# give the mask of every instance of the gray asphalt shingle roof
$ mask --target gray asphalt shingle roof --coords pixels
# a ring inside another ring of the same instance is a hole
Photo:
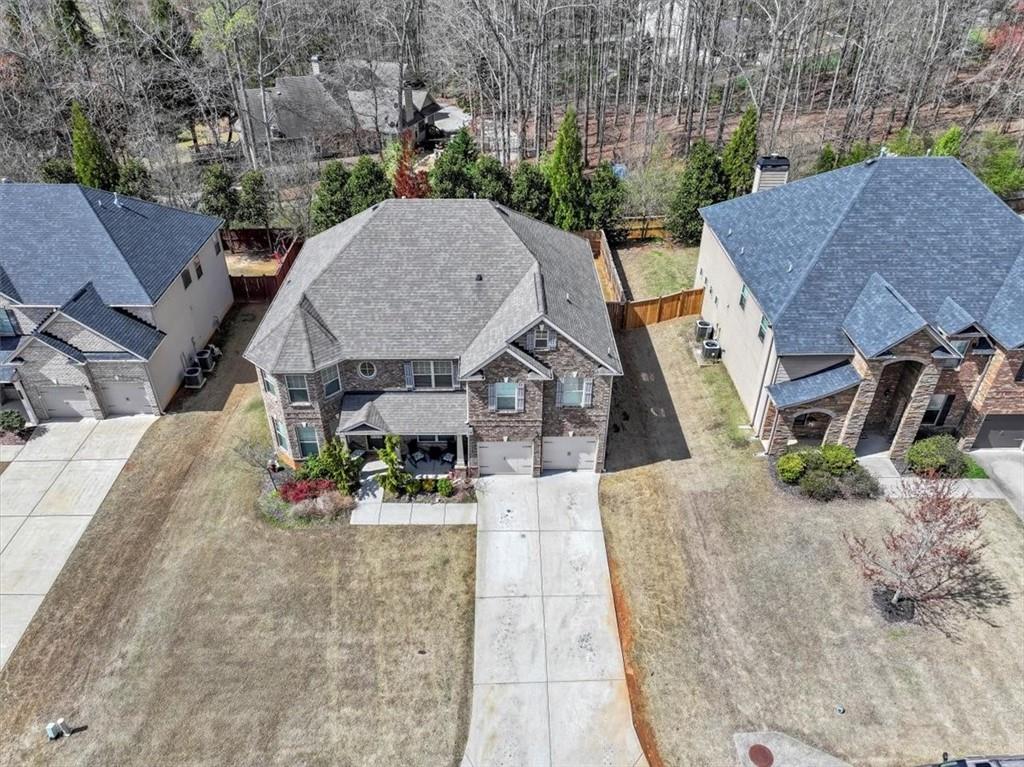
[[[874,357],[923,328],[928,324],[902,296],[877,273],[872,273],[843,323],[842,328],[865,357]]]
[[[486,359],[543,316],[618,374],[621,369],[591,250],[584,239],[529,219],[484,199],[388,200],[308,240],[244,354],[255,365],[275,373],[311,372],[343,359],[384,359],[463,358],[459,369],[467,373],[475,360]]]
[[[858,385],[863,380],[851,364],[845,363],[836,367],[798,379],[774,384],[767,387],[770,396],[778,408],[792,407],[839,393]]]
[[[105,304],[121,306],[151,306],[220,226],[220,219],[76,185],[20,184],[0,184],[0,271],[0,290],[23,305],[60,306],[86,283],[92,280]]]
[[[460,434],[468,432],[467,419],[466,393],[462,391],[440,392],[391,392],[372,394],[351,394],[343,396],[337,433],[341,434],[367,423],[379,432],[405,435],[424,434]]]
[[[952,315],[945,300],[952,298],[959,307],[957,322],[971,317],[1000,343],[1013,349],[1024,341],[1024,222],[954,158],[883,157],[707,207],[700,211],[773,325],[778,354],[849,354],[853,350],[842,326],[873,274],[878,274],[904,298],[925,321],[933,326]]]
[[[159,345],[165,334],[159,330],[125,313],[107,306],[97,292],[92,282],[89,282],[65,304],[59,309],[62,313],[96,332],[143,359],[148,359]]]

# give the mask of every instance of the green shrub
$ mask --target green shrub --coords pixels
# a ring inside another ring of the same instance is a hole
[[[854,464],[851,469],[841,480],[842,488],[846,496],[853,498],[863,499],[879,497],[881,493],[881,488],[878,482],[872,474],[862,466],[858,464]]]
[[[16,411],[8,409],[0,411],[0,432],[9,433],[19,433],[25,428],[26,422],[23,416]]]
[[[410,496],[418,495],[423,489],[423,481],[411,476],[406,481],[404,487],[404,493]]]
[[[967,472],[968,468],[967,458],[957,446],[955,438],[950,435],[937,435],[916,442],[910,447],[907,453],[907,464],[912,471],[918,474],[935,473],[950,477],[961,477]]]
[[[856,463],[856,456],[854,451],[847,447],[840,445],[826,445],[819,449],[827,471],[834,476],[842,476],[851,470]]]
[[[790,484],[796,484],[804,474],[806,468],[806,464],[802,455],[797,452],[782,454],[777,463],[777,470],[779,478],[784,482]]]
[[[423,493],[431,493],[435,492],[437,482],[435,478],[427,477],[420,480],[420,488]]]
[[[810,498],[823,502],[827,502],[843,495],[837,479],[826,471],[814,470],[806,473],[800,480],[801,491]]]
[[[820,471],[828,471],[825,460],[820,448],[811,448],[802,450],[797,453],[803,459],[805,466],[805,472]]]
[[[437,480],[436,489],[439,495],[446,498],[451,497],[455,491],[452,480],[446,477],[442,477]]]

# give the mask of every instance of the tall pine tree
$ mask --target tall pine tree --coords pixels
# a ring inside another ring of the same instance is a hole
[[[593,229],[604,229],[609,239],[617,239],[621,230],[622,212],[625,201],[626,192],[622,182],[616,174],[610,162],[602,161],[589,180],[589,226]]]
[[[347,187],[349,173],[341,161],[333,160],[326,164],[321,171],[319,184],[313,196],[310,213],[312,233],[316,234],[336,225],[351,216],[351,202]]]
[[[733,197],[748,193],[752,187],[755,163],[757,159],[757,136],[758,122],[757,113],[754,107],[749,107],[744,113],[737,127],[723,150],[721,165],[727,179],[729,196]]]
[[[473,172],[474,184],[479,197],[495,201],[503,205],[507,205],[511,202],[512,188],[512,181],[507,169],[495,157],[488,155],[479,157],[474,165]]]
[[[73,101],[71,113],[72,141],[72,158],[76,177],[82,185],[110,191],[114,190],[118,182],[119,168],[112,158],[103,139],[96,132],[86,116],[81,106],[77,101]]]
[[[550,203],[552,220],[555,225],[566,230],[576,230],[585,228],[588,224],[587,205],[587,192],[583,174],[582,145],[575,109],[569,108],[558,130],[553,152],[545,162],[543,167],[551,188],[551,196]]]
[[[727,198],[727,180],[713,148],[702,138],[693,147],[689,156],[676,193],[671,204],[666,223],[667,228],[675,239],[685,244],[694,245],[699,243],[703,225],[698,209],[721,201]]]
[[[549,221],[549,206],[551,191],[547,178],[537,165],[523,161],[518,164],[513,175],[511,203],[512,207],[522,213],[541,221]]]

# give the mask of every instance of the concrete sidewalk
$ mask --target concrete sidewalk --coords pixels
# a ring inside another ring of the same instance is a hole
[[[984,469],[991,479],[1000,489],[1019,516],[1024,520],[1024,451],[1014,448],[1004,448],[1002,449],[983,449],[970,452],[970,456]]]
[[[536,479],[516,476],[490,477],[478,481],[477,585],[472,718],[462,767],[528,766],[533,767],[580,767],[584,765],[634,767],[647,764],[634,730],[611,590],[598,502],[597,475],[565,473]]]
[[[58,421],[41,424],[22,448],[5,450],[5,457],[12,461],[0,476],[0,666],[4,665],[97,510],[147,428],[156,420],[156,416],[133,416],[103,420]]]
[[[886,497],[895,498],[903,496],[905,492],[904,482],[918,483],[928,481],[913,475],[901,475],[889,457],[887,452],[879,452],[859,455],[857,461],[877,479]],[[981,500],[1007,498],[1013,504],[999,484],[992,479],[961,479],[956,481],[957,489],[969,496]],[[992,477],[992,472],[979,460],[979,462]],[[972,453],[976,459],[978,454]]]

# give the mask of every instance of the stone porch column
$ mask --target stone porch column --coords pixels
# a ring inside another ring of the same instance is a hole
[[[775,415],[775,421],[770,434],[769,443],[766,449],[767,454],[773,456],[778,456],[783,452],[792,436],[792,432],[789,423],[790,418],[780,412]]]
[[[841,436],[846,420],[845,414],[836,414],[832,416],[823,439],[823,445],[831,445],[840,443]]]
[[[939,369],[931,364],[924,366],[914,387],[910,400],[907,405],[889,451],[890,458],[898,469],[902,470],[905,466],[905,459],[907,451],[913,442],[919,429],[930,398],[933,394],[940,375]]]
[[[837,443],[852,449],[856,449],[868,414],[870,410],[877,388],[879,379],[883,365],[867,361],[858,352],[851,362],[863,379],[859,386],[838,434]],[[834,432],[831,423],[828,432]]]

